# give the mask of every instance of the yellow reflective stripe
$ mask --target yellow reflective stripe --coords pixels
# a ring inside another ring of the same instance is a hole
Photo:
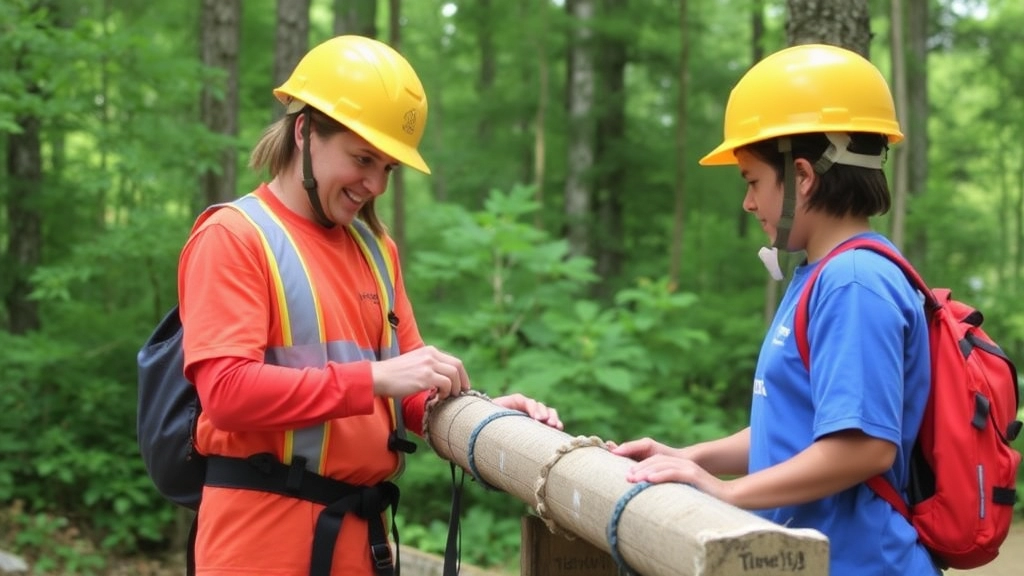
[[[351,235],[356,241],[364,255],[378,285],[381,312],[383,321],[382,330],[382,352],[392,346],[392,332],[388,312],[392,310],[389,291],[374,258],[373,253],[361,234],[353,229]],[[378,248],[384,261],[387,270],[388,278],[394,278],[392,265],[388,256],[388,251],[384,243],[377,239]]]
[[[291,327],[284,285],[275,255],[267,238],[261,226],[241,207],[236,207],[236,211],[249,221],[257,232],[266,255],[274,290],[279,304],[279,313],[282,319],[282,338],[284,346],[292,346],[292,340]]]
[[[318,341],[322,344],[325,340],[325,327],[318,297],[312,285],[309,269],[294,240],[282,222],[266,203],[254,194],[249,194],[235,205],[236,210],[247,219],[257,232],[264,250],[278,302],[282,333],[282,345],[287,348],[295,345],[287,292],[276,253],[267,234],[279,234],[291,247],[295,260],[304,275],[315,313]],[[324,448],[329,427],[325,424],[301,430],[300,434],[319,444],[319,450],[311,450],[309,454],[302,453],[308,459],[307,468],[311,467],[320,472],[325,468],[325,453]],[[294,457],[296,443],[295,430],[288,430],[284,432],[282,451],[282,461],[289,465]],[[242,200],[255,201],[261,212],[260,216],[266,218],[273,227],[268,229],[251,215]]]
[[[286,464],[290,464],[293,456],[294,442],[294,430],[287,430],[284,435],[284,439],[282,455],[282,462]],[[321,467],[323,458],[321,455]]]
[[[295,255],[311,288],[314,309],[320,342],[326,342],[325,331],[325,326],[321,306],[317,292],[312,285],[312,277],[308,266],[292,236],[288,230],[278,217],[265,202],[257,196],[255,196],[268,217],[277,225],[279,230],[293,247]]]

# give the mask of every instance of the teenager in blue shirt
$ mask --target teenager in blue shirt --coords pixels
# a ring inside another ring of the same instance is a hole
[[[803,364],[794,339],[794,314],[803,286],[819,261],[842,242],[862,235],[889,242],[871,229],[869,219],[890,209],[890,191],[882,168],[889,145],[902,139],[888,85],[876,68],[858,54],[833,46],[802,45],[780,51],[759,62],[735,85],[726,108],[724,142],[700,161],[702,165],[737,165],[747,186],[742,208],[757,218],[773,245],[759,254],[774,278],[782,279],[778,251],[806,251],[807,260],[796,269],[763,342],[753,377],[750,426],[730,436],[677,449],[647,438],[612,447],[614,453],[638,460],[629,473],[629,481],[686,482],[710,495],[784,525],[817,529],[829,538],[831,576],[924,575],[939,573],[912,526],[864,482],[881,473],[895,486],[907,486],[911,453],[923,415],[930,384],[928,333],[921,297],[896,265],[874,252],[853,249],[832,259],[818,277],[809,306],[807,332],[810,345],[810,371]]]

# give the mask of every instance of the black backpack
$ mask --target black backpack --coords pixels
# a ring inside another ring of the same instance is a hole
[[[178,308],[174,306],[159,323],[137,355],[139,397],[137,413],[137,434],[140,451],[150,477],[162,495],[177,504],[194,510],[198,509],[206,473],[206,459],[194,451],[194,437],[201,406],[194,386],[184,377],[183,333]]]

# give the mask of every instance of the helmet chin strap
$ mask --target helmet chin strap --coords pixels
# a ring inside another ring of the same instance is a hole
[[[303,169],[303,176],[302,183],[314,212],[314,216],[318,224],[325,228],[330,229],[336,225],[328,218],[324,211],[318,195],[318,184],[312,173],[312,166],[310,150],[311,118],[311,110],[307,105],[303,112],[303,125],[302,129],[303,143],[302,157]]]
[[[795,168],[793,163],[792,140],[788,137],[778,138],[778,148],[784,157],[784,179],[783,202],[780,217],[776,227],[776,238],[771,248],[763,247],[759,250],[758,255],[774,280],[779,281],[785,277],[779,261],[781,255],[785,261],[789,253],[788,248],[788,240],[795,219],[796,187]]]

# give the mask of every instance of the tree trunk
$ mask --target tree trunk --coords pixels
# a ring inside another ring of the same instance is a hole
[[[277,0],[277,17],[275,31],[274,66],[273,77],[274,87],[280,86],[286,81],[297,64],[309,49],[309,33],[310,23],[309,18],[310,0]],[[272,118],[278,118],[284,114],[285,108],[273,101],[273,111]]]
[[[41,327],[37,303],[29,297],[31,292],[30,276],[40,263],[42,242],[42,207],[39,199],[44,189],[42,165],[41,120],[35,115],[23,114],[16,117],[15,121],[21,133],[8,133],[6,151],[6,167],[9,186],[6,201],[8,230],[7,249],[4,260],[2,284],[9,322],[8,327],[12,334],[18,335],[36,331]],[[23,56],[15,58],[14,70],[16,75],[23,70]],[[40,93],[38,85],[33,83],[26,88],[29,93],[36,94]]]
[[[238,136],[238,60],[240,33],[241,0],[203,0],[201,19],[201,60],[205,66],[221,70],[224,74],[222,91],[204,84],[200,104],[202,122],[213,133],[225,136],[232,140]],[[216,169],[208,169],[201,177],[202,202],[206,205],[233,200],[236,196],[237,153],[233,145],[222,146],[217,153]]]
[[[764,56],[765,19],[764,14],[764,0],[753,0],[753,4],[751,12],[751,64],[759,62]],[[737,205],[739,218],[737,231],[739,237],[745,238],[749,232],[751,217],[740,205]]]
[[[823,43],[842,47],[855,51],[868,59],[871,35],[868,0],[787,0],[788,18],[786,24],[787,41],[789,46],[813,43]]]
[[[752,16],[752,25],[753,31],[751,49],[752,63],[756,63],[765,57],[764,42],[765,29],[764,8],[764,0],[756,0]],[[781,283],[766,276],[765,283],[764,297],[763,320],[766,327],[770,325],[775,313],[781,294]],[[741,204],[740,209],[741,222],[740,229],[740,237],[745,237],[749,232],[749,224],[751,216],[744,211]],[[780,260],[780,265],[784,263]]]
[[[625,70],[627,62],[627,39],[619,35],[613,36],[606,34],[598,44],[599,63],[598,76],[601,83],[599,114],[596,127],[595,151],[596,165],[607,169],[597,176],[594,219],[598,223],[596,235],[592,236],[597,276],[607,279],[616,278],[621,274],[623,255],[623,205],[622,198],[625,193],[627,177],[625,164],[620,160],[625,156],[622,149],[625,145],[626,125],[626,115]],[[621,20],[625,18],[623,0],[602,0],[602,7],[609,20]],[[604,282],[597,285],[598,289],[606,291],[614,287]],[[598,293],[602,297],[611,295]]]
[[[907,126],[907,81],[905,63],[903,24],[903,0],[891,0],[891,39],[890,37],[894,98],[897,117],[903,126]],[[891,221],[890,238],[899,249],[903,251],[908,189],[908,149],[903,146],[898,146],[889,152],[893,160],[893,184],[892,189],[893,205]]]
[[[391,232],[393,238],[400,251],[404,251],[406,244],[406,217],[405,213],[406,193],[406,188],[403,169],[394,171],[391,182],[393,209]],[[401,37],[401,0],[389,0],[389,42],[391,46],[400,51]]]
[[[575,256],[591,256],[588,220],[591,210],[591,192],[595,141],[593,117],[595,82],[595,72],[592,54],[592,22],[595,9],[593,0],[571,0],[565,4],[571,19],[571,34],[568,52],[568,159],[565,189],[565,216],[570,255]]]
[[[689,63],[690,45],[688,0],[679,0],[679,24],[680,40],[679,81],[677,103],[675,143],[676,161],[673,221],[669,267],[669,280],[672,286],[678,286],[680,281],[680,272],[685,237],[686,205],[686,175],[689,168],[687,161],[687,132],[688,128],[687,115],[690,74]]]
[[[356,34],[376,39],[378,33],[376,25],[377,7],[377,0],[334,0],[334,23],[333,27],[335,35]],[[390,5],[392,12],[390,19],[391,33],[394,34],[396,17],[394,15],[397,2],[392,1]]]
[[[484,109],[476,125],[476,145],[481,149],[492,148],[494,137],[494,121],[489,111],[495,100],[493,93],[497,74],[496,52],[494,38],[494,20],[492,0],[477,0],[465,8],[468,17],[473,23],[472,29],[475,36],[479,60],[478,74],[475,88],[477,101],[481,103]],[[487,195],[479,194],[474,208],[481,209]]]
[[[546,164],[546,145],[545,132],[549,85],[549,69],[547,61],[548,56],[547,51],[548,17],[547,0],[525,0],[527,9],[532,9],[535,2],[539,5],[538,10],[539,18],[537,31],[533,39],[533,44],[536,48],[537,66],[537,106],[534,120],[533,173],[532,179],[535,189],[535,200],[540,208],[535,214],[535,226],[539,229],[543,228],[544,200],[544,187]]]
[[[930,146],[927,126],[929,105],[927,64],[928,50],[928,0],[907,0],[908,12],[908,30],[907,87],[908,107],[906,115],[900,119],[906,139],[901,146],[905,149],[908,159],[908,193],[911,200],[925,192],[928,179],[928,151]],[[909,231],[909,236],[906,240],[906,252],[912,260],[924,262],[926,251],[926,231],[922,229]]]

